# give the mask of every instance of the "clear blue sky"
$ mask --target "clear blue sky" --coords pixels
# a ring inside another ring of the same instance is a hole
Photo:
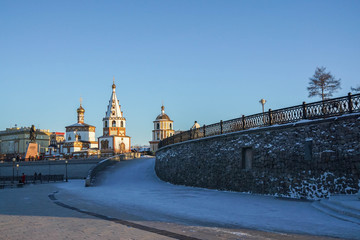
[[[147,144],[151,138],[152,122],[160,112],[161,104],[164,100],[166,113],[174,120],[175,129],[187,130],[196,119],[201,125],[261,112],[260,98],[268,100],[265,107],[274,109],[320,100],[316,98],[309,99],[306,87],[317,66],[325,66],[337,77],[342,79],[342,89],[333,96],[345,96],[352,86],[359,86],[360,54],[360,1],[319,1],[209,1],[46,1],[23,1],[1,0],[0,5],[0,101],[1,107],[0,130],[14,126],[29,126],[33,123],[38,128],[65,132],[65,126],[76,123],[76,111],[81,96],[85,110],[85,122],[97,126],[97,137],[102,134],[102,122],[111,93],[112,79],[115,75],[118,97],[127,121],[127,134],[132,137],[132,144]]]

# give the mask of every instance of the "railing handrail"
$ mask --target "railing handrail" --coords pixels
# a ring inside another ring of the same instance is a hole
[[[323,118],[357,112],[360,112],[360,93],[354,95],[350,93],[346,96],[340,97],[308,103],[303,102],[303,104],[293,106],[274,110],[269,109],[268,111],[263,112],[241,117],[202,126],[202,127],[181,132],[160,141],[159,148],[172,144],[205,137],[240,131],[253,128],[295,122],[305,119],[314,119]]]

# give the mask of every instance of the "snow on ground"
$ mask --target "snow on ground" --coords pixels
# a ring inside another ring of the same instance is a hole
[[[311,206],[311,202],[294,201],[277,199],[273,197],[233,192],[221,191],[174,185],[159,180],[154,171],[155,158],[144,158],[119,163],[104,175],[101,184],[95,187],[84,188],[84,181],[76,180],[72,181],[68,184],[59,184],[58,187],[69,193],[73,194],[91,204],[91,202],[112,208],[116,211],[126,212],[140,216],[145,219],[150,220],[181,222],[189,224],[198,224],[210,226],[249,228],[268,231],[285,232],[340,237],[354,239],[360,239],[360,225],[340,220],[320,212]]]

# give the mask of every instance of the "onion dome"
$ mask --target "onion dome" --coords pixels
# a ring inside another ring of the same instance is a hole
[[[81,105],[80,103],[80,107],[77,109],[77,113],[84,113],[85,111],[85,110]]]
[[[156,120],[170,120],[169,116],[166,114],[161,114],[157,116]]]
[[[166,114],[165,114],[164,110],[164,106],[162,106],[161,109],[161,114],[157,116],[156,120],[167,120],[171,121],[168,115]]]

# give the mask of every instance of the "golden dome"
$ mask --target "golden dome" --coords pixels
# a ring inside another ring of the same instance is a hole
[[[164,113],[159,115],[158,115],[156,119],[157,120],[167,120],[171,121],[168,115]]]
[[[80,104],[80,106],[77,110],[78,113],[84,113],[85,111],[85,110]]]

